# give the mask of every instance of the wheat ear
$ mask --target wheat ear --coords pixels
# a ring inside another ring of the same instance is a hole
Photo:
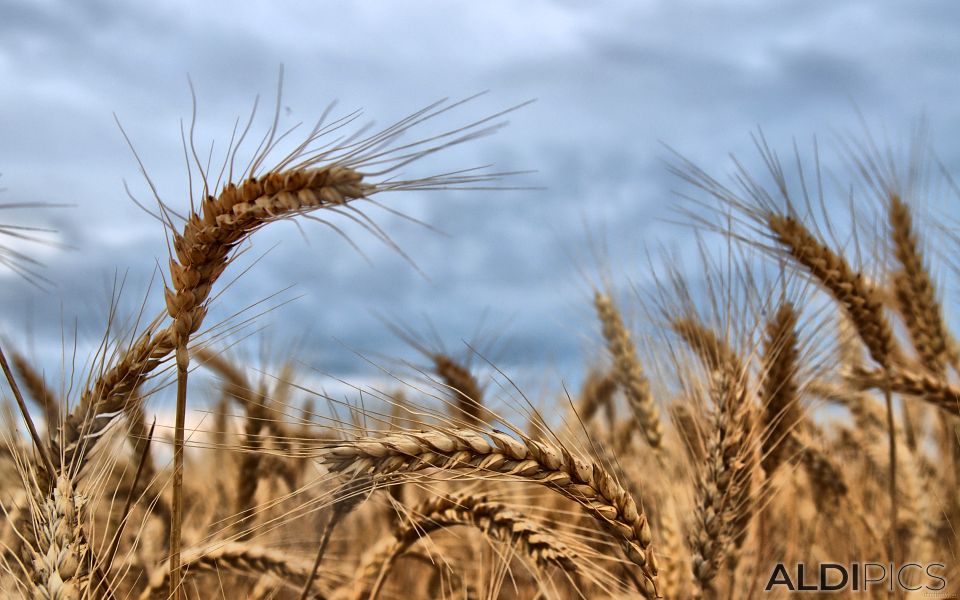
[[[949,337],[934,284],[924,260],[909,207],[897,194],[891,194],[889,201],[889,218],[894,255],[902,269],[894,275],[894,292],[900,314],[903,318],[912,343],[925,367],[937,376],[944,376],[949,354]]]
[[[797,453],[804,468],[812,484],[812,495],[818,507],[827,508],[831,501],[842,498],[848,494],[848,487],[841,467],[823,450],[809,442],[800,441],[801,438],[796,438],[795,444],[800,446]]]
[[[459,415],[470,426],[476,426],[486,422],[485,411],[483,404],[483,391],[476,378],[469,368],[443,353],[434,353],[431,357],[434,363],[434,368],[453,397],[453,404],[456,408]]]
[[[874,361],[886,370],[900,359],[900,353],[878,292],[861,274],[853,271],[844,258],[819,241],[802,223],[792,217],[771,213],[767,217],[767,224],[776,239],[796,262],[804,267],[831,295],[844,309]]]
[[[46,384],[42,375],[36,371],[27,359],[19,353],[14,352],[11,357],[13,365],[23,380],[27,392],[30,396],[42,409],[48,437],[55,430],[60,421],[60,402],[57,396]]]
[[[739,374],[728,368],[712,372],[709,393],[713,400],[712,429],[707,435],[706,461],[700,472],[697,485],[697,499],[693,529],[690,535],[690,544],[693,551],[692,568],[697,597],[705,596],[711,599],[715,594],[714,581],[724,558],[742,545],[754,508],[751,486],[753,466],[751,456],[755,454],[751,447],[754,435],[744,424],[752,421],[744,387]]]
[[[463,525],[475,527],[494,540],[517,545],[542,568],[555,566],[575,576],[580,572],[577,555],[551,533],[538,524],[499,503],[491,502],[486,496],[449,496],[441,495],[429,499],[413,509],[411,520],[403,522],[403,527],[396,531],[393,539],[387,540],[367,556],[359,573],[357,600],[364,599],[375,600],[390,571],[395,560],[416,542],[436,531],[444,528]]]
[[[650,387],[638,357],[630,335],[616,306],[608,295],[596,291],[594,298],[594,306],[602,326],[602,332],[614,364],[614,371],[617,382],[627,400],[632,413],[642,434],[650,446],[657,452],[662,448],[662,426],[658,409],[650,391]]]
[[[82,526],[82,513],[86,499],[77,493],[71,480],[62,474],[55,478],[55,486],[52,492],[40,494],[33,500],[33,535],[37,546],[31,548],[31,580],[34,587],[34,600],[79,600],[88,594],[94,569],[94,560],[87,538]]]
[[[793,217],[770,213],[767,217],[767,224],[779,243],[784,246],[790,256],[809,271],[843,308],[874,361],[889,375],[893,366],[903,362],[901,353],[894,337],[892,328],[884,311],[882,299],[877,291],[860,273],[856,273],[850,268],[845,259],[822,243],[804,226]],[[891,390],[888,383],[884,388],[887,418],[890,479],[889,487],[891,532],[896,528],[898,508],[898,496],[896,486],[896,472],[897,466],[895,428]],[[891,560],[897,560],[897,548],[893,545],[889,550]],[[891,534],[891,544],[895,543]]]
[[[911,341],[924,368],[937,378],[945,382],[947,365],[953,365],[956,369],[960,363],[949,332],[944,321],[942,307],[915,229],[909,205],[895,192],[888,194],[888,216],[894,256],[901,268],[893,274],[893,290],[899,312],[902,317]],[[915,447],[913,432],[910,421],[909,403],[904,402],[901,407],[904,415],[904,425],[911,447]],[[942,445],[952,454],[956,454],[957,439],[955,435],[946,435]],[[943,430],[949,432],[953,429],[952,423],[956,419],[940,413],[940,423]]]
[[[895,392],[920,398],[951,415],[956,416],[960,415],[960,389],[946,381],[923,371],[901,367],[896,369],[891,373],[863,368],[850,369],[847,374],[848,380],[855,388],[860,390],[888,388]]]
[[[745,372],[739,355],[726,341],[721,339],[714,331],[695,317],[688,316],[674,318],[671,323],[672,328],[677,334],[690,348],[709,371],[715,371],[727,369],[740,373]]]
[[[600,409],[606,409],[609,423],[613,424],[615,420],[613,413],[613,397],[617,389],[616,376],[614,372],[604,372],[592,369],[588,374],[582,386],[579,397],[577,412],[581,420],[585,422],[589,422]]]
[[[710,394],[714,404],[713,423],[714,432],[708,435],[718,436],[722,443],[724,469],[720,473],[733,479],[723,487],[732,496],[725,500],[729,525],[725,526],[732,537],[732,546],[723,551],[732,566],[730,570],[732,574],[756,508],[753,496],[753,477],[758,461],[756,410],[752,397],[747,391],[748,375],[743,361],[735,350],[712,330],[693,316],[675,318],[672,323],[674,330],[691,348],[711,374]]]
[[[643,592],[649,599],[657,596],[656,578],[658,569],[655,556],[651,549],[652,536],[646,516],[640,511],[632,498],[602,466],[576,459],[568,450],[532,440],[519,441],[501,432],[490,432],[486,438],[470,430],[408,432],[376,438],[364,438],[332,445],[320,450],[319,461],[331,471],[347,473],[397,474],[418,472],[427,469],[452,470],[482,478],[504,476],[539,483],[581,504],[604,528],[618,539],[628,559],[641,569],[643,576]]]
[[[762,357],[763,369],[763,383],[762,394],[764,429],[761,439],[762,447],[762,465],[767,477],[771,478],[777,467],[790,455],[786,443],[802,422],[803,417],[796,380],[796,373],[799,363],[796,328],[797,324],[797,315],[792,303],[784,302],[766,326],[766,341]]]
[[[182,565],[189,572],[232,572],[253,577],[268,574],[276,576],[288,586],[298,588],[303,584],[309,572],[310,565],[303,561],[290,559],[287,553],[277,551],[246,543],[223,543],[186,552],[182,557]],[[165,566],[155,571],[147,586],[139,596],[139,600],[150,600],[168,589],[170,569]]]
[[[673,502],[665,502],[660,508],[658,515],[659,532],[661,537],[661,562],[665,564],[661,577],[661,592],[666,599],[678,599],[686,597],[688,576],[690,569],[687,563],[687,551],[682,531],[677,516],[677,510]]]

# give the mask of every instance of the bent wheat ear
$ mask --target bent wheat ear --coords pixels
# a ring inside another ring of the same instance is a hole
[[[403,522],[403,526],[396,532],[393,539],[387,539],[371,551],[364,560],[355,587],[357,600],[377,597],[396,559],[418,541],[438,530],[455,526],[469,526],[476,527],[493,540],[515,544],[541,567],[556,566],[573,575],[580,573],[577,555],[551,533],[532,521],[498,503],[489,501],[485,496],[448,496],[442,495],[427,500],[413,510],[411,520]]]
[[[807,269],[814,278],[823,286],[844,309],[874,361],[886,370],[902,360],[889,320],[884,312],[883,303],[876,289],[859,273],[853,271],[846,260],[817,239],[802,223],[792,217],[771,213],[767,217],[767,225],[794,260]]]
[[[271,221],[324,208],[343,205],[352,200],[365,197],[378,191],[378,186],[363,182],[364,176],[354,169],[331,165],[318,168],[269,173],[259,178],[252,178],[238,185],[229,183],[217,197],[209,196],[203,200],[200,211],[191,214],[182,231],[173,235],[173,246],[177,260],[169,262],[173,289],[166,289],[167,312],[174,320],[174,334],[187,337],[198,330],[205,314],[204,306],[213,285],[225,269],[231,252],[246,236]]]
[[[188,573],[214,572],[218,573],[231,572],[251,576],[270,574],[276,576],[290,588],[299,588],[306,579],[310,568],[308,563],[290,559],[285,553],[246,543],[225,543],[186,551],[182,557],[182,564],[188,569]],[[168,588],[170,569],[165,566],[155,571],[146,588],[139,596],[139,600],[149,600],[156,598]]]
[[[960,415],[960,389],[943,379],[938,378],[923,371],[904,368],[899,368],[888,374],[878,370],[871,370],[863,368],[855,368],[850,370],[849,381],[858,390],[879,389],[889,389],[898,393],[918,397],[952,415]]]
[[[712,372],[726,369],[738,373],[745,373],[742,362],[738,354],[726,341],[721,339],[712,329],[693,316],[674,318],[671,324],[674,330],[698,357],[707,369]]]
[[[320,451],[318,460],[332,472],[381,475],[413,473],[429,469],[453,470],[463,475],[484,478],[503,476],[541,484],[579,503],[612,535],[619,541],[627,558],[642,570],[643,593],[649,598],[657,597],[657,567],[655,555],[651,548],[652,535],[646,516],[638,508],[632,497],[599,465],[578,460],[564,448],[551,446],[534,440],[519,441],[500,432],[489,433],[488,438],[469,430],[392,433],[380,438],[364,438],[330,445]]]

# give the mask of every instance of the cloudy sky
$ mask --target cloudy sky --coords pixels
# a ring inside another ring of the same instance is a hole
[[[53,371],[60,363],[61,331],[77,324],[80,348],[89,348],[102,333],[114,279],[126,278],[122,307],[135,310],[166,251],[160,226],[126,197],[124,180],[138,198],[149,201],[151,195],[113,117],[121,122],[165,201],[178,208],[189,205],[179,126],[192,113],[188,76],[194,81],[198,102],[198,146],[223,151],[235,118],[246,115],[256,93],[269,105],[281,64],[285,70],[282,123],[313,122],[333,99],[342,114],[362,107],[365,119],[385,124],[440,98],[491,91],[442,122],[451,127],[533,98],[537,101],[511,115],[508,128],[416,167],[426,171],[493,163],[501,170],[536,169],[506,184],[538,189],[487,192],[434,192],[391,195],[388,204],[442,231],[437,233],[382,211],[370,212],[423,273],[371,236],[340,222],[363,252],[361,256],[331,230],[315,223],[279,224],[259,233],[233,273],[252,267],[217,303],[214,315],[221,318],[280,291],[273,303],[294,300],[257,321],[277,344],[298,340],[306,363],[323,372],[362,377],[373,369],[363,359],[416,358],[408,346],[387,331],[377,314],[426,334],[432,326],[453,351],[481,325],[482,339],[500,338],[494,357],[508,372],[529,375],[537,365],[550,365],[549,379],[579,380],[584,349],[598,336],[590,314],[588,281],[606,267],[622,291],[649,284],[643,249],[660,245],[683,248],[690,234],[670,224],[683,185],[665,169],[666,144],[718,175],[730,170],[730,151],[755,166],[749,133],[760,126],[774,147],[789,151],[792,140],[860,131],[858,111],[874,129],[898,141],[924,113],[931,123],[933,144],[948,169],[960,166],[960,94],[959,9],[948,3],[763,1],[485,2],[416,1],[279,3],[147,2],[0,0],[0,201],[65,202],[73,208],[0,213],[4,220],[52,226],[73,250],[34,249],[54,286],[43,292],[0,270],[0,331]],[[156,287],[150,305],[160,308]]]

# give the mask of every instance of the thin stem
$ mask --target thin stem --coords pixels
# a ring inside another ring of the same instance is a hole
[[[189,354],[187,350],[187,335],[180,335],[178,339],[178,343],[176,351],[177,373],[177,396],[174,444],[173,501],[171,513],[170,542],[170,587],[168,597],[172,600],[182,600],[181,585],[181,541],[183,498],[184,438]]]
[[[332,532],[340,515],[340,511],[334,509],[327,523],[324,528],[319,548],[313,565],[310,573],[305,583],[299,600],[308,600],[309,593],[318,571],[327,546],[332,535]]]
[[[383,586],[397,556],[397,552],[396,551],[388,557],[381,566],[376,580],[372,586],[367,600],[376,600],[379,596],[380,591]]]
[[[0,365],[6,378],[8,383],[12,390],[20,411],[27,426],[34,443],[37,451],[43,460],[46,469],[51,480],[54,480],[56,476],[56,470],[36,429],[18,385],[12,373],[6,358],[0,347]]]
[[[897,477],[897,457],[894,412],[892,404],[892,396],[889,383],[889,370],[887,370],[887,382],[884,391],[889,442],[889,492],[891,504],[890,513],[890,527],[888,549],[891,561],[896,562],[898,558],[897,525],[898,510]]]

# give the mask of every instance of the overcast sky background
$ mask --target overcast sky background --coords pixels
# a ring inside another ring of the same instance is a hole
[[[72,202],[73,208],[0,217],[56,227],[75,250],[35,249],[55,287],[43,292],[0,270],[0,330],[53,372],[60,367],[61,323],[78,323],[81,349],[90,348],[102,333],[114,274],[127,275],[123,306],[133,310],[166,252],[160,226],[125,197],[124,179],[139,198],[149,201],[149,191],[113,119],[116,112],[167,203],[188,206],[179,124],[191,111],[187,74],[197,85],[201,149],[213,138],[223,150],[235,118],[246,114],[256,93],[269,105],[281,63],[285,68],[283,123],[312,122],[334,98],[343,112],[362,107],[367,118],[385,124],[444,96],[456,98],[491,90],[443,123],[453,126],[533,98],[538,102],[511,115],[509,128],[422,165],[423,170],[494,163],[501,170],[536,169],[514,182],[544,190],[397,194],[385,198],[393,206],[445,232],[443,236],[379,211],[370,213],[426,274],[426,278],[373,237],[350,229],[372,266],[327,228],[304,222],[305,239],[287,222],[260,232],[233,274],[273,247],[217,304],[216,318],[293,285],[280,299],[299,298],[260,320],[277,346],[300,339],[304,362],[321,371],[363,379],[376,371],[350,349],[372,357],[417,358],[409,347],[389,333],[375,313],[426,333],[428,318],[450,350],[459,350],[487,313],[484,338],[501,337],[496,363],[531,387],[581,379],[583,352],[597,336],[582,270],[597,275],[590,237],[610,245],[606,260],[622,293],[650,284],[642,252],[646,246],[688,247],[690,233],[667,223],[683,185],[664,168],[668,144],[715,174],[730,171],[729,151],[756,166],[749,133],[760,126],[774,147],[788,152],[792,139],[859,131],[857,109],[875,130],[899,141],[922,113],[930,119],[933,145],[949,170],[960,164],[959,6],[943,2],[676,1],[662,2],[420,1],[277,3],[0,0],[0,201]],[[150,304],[159,309],[160,294],[154,289]]]

